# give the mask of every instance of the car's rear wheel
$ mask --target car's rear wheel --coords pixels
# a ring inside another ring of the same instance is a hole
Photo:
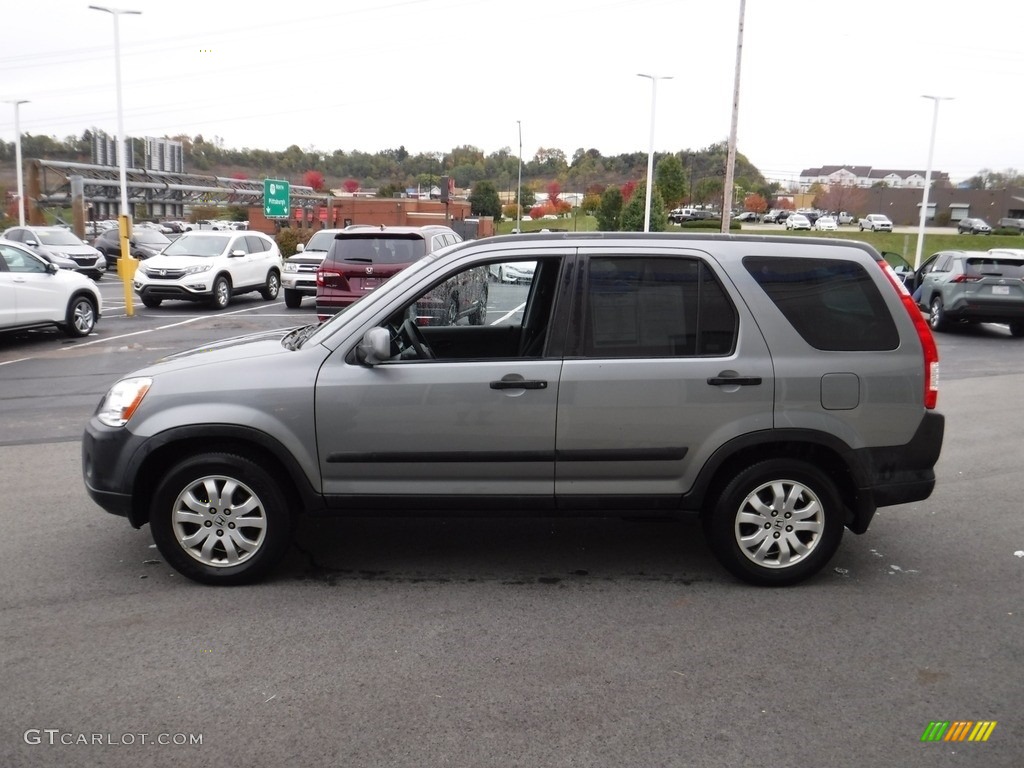
[[[63,329],[67,335],[74,337],[86,337],[94,330],[96,322],[96,306],[88,296],[80,295],[72,298],[68,305]]]
[[[722,565],[738,578],[753,584],[765,586],[781,586],[796,583],[818,572],[833,556],[842,539],[844,524],[844,511],[834,484],[822,471],[803,461],[782,458],[766,460],[752,465],[741,471],[726,485],[711,513],[704,518],[704,526],[710,547]]]
[[[1010,332],[1013,337],[1024,337],[1024,321],[1019,321],[1015,322],[1010,322],[1009,327]]]
[[[148,308],[155,308],[159,307],[162,303],[162,299],[149,296],[142,296],[142,304]]]
[[[948,323],[941,296],[936,295],[932,299],[929,308],[929,325],[933,331],[943,331],[947,329]]]
[[[229,305],[231,294],[231,286],[227,277],[221,275],[216,278],[214,282],[210,301],[211,305],[214,309],[224,309]]]
[[[263,299],[267,301],[271,301],[276,299],[279,293],[281,285],[280,281],[280,277],[276,271],[271,270],[267,275],[265,287],[259,291]]]
[[[219,585],[251,584],[263,577],[285,555],[291,539],[291,516],[285,496],[270,474],[250,459],[227,453],[207,453],[185,459],[172,468],[160,482],[152,499],[150,519],[154,541],[167,562],[180,573],[198,582]]]
[[[302,293],[299,291],[285,288],[284,291],[284,300],[287,308],[294,309],[301,307]]]

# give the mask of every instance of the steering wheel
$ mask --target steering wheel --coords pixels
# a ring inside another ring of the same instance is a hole
[[[415,350],[419,358],[424,359],[434,359],[434,355],[421,331],[413,318],[407,318],[402,325],[402,331]]]

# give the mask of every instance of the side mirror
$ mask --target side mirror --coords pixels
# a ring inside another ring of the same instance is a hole
[[[391,336],[386,328],[376,327],[366,331],[357,349],[360,361],[366,365],[373,366],[386,361],[390,359],[391,347]]]
[[[60,268],[55,264],[51,262],[47,261],[45,264],[46,272],[50,274],[57,274]]]
[[[303,252],[305,249],[305,245],[302,243],[298,243],[296,246],[296,252],[299,253]]]
[[[234,258],[244,257],[247,253],[243,250],[239,249],[235,249],[230,252],[229,257]]]
[[[38,247],[39,245],[38,241],[34,239],[29,239],[25,241],[25,244],[31,247]]]

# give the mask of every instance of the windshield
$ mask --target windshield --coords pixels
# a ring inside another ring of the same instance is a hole
[[[183,255],[199,257],[216,257],[223,253],[229,240],[223,237],[201,234],[197,235],[185,234],[173,242],[164,249],[163,254],[168,256]]]
[[[165,246],[172,241],[161,233],[154,230],[143,229],[139,229],[134,232],[133,238],[135,242],[153,245]]]
[[[409,237],[396,236],[392,234],[380,236],[348,236],[337,239],[332,256],[334,261],[353,261],[361,263],[384,264],[405,264],[410,263],[424,256],[426,252],[426,242],[421,236]]]
[[[63,245],[75,245],[79,246],[83,245],[82,240],[76,237],[72,231],[60,229],[50,230],[36,231],[35,233],[42,244],[54,246]]]
[[[325,230],[315,233],[304,247],[304,252],[312,251],[323,252],[328,251],[335,237],[336,232],[330,232]]]

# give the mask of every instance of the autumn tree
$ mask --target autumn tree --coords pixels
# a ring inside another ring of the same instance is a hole
[[[561,184],[557,181],[552,181],[547,184],[546,188],[549,204],[552,209],[557,209],[559,201],[559,196],[562,190]]]
[[[354,194],[360,188],[360,184],[358,180],[349,178],[345,180],[342,185],[343,189],[350,194]]]
[[[316,192],[320,192],[324,189],[325,183],[323,174],[319,171],[315,170],[309,170],[304,173],[303,178],[303,184],[310,187]]]
[[[624,203],[628,202],[632,197],[637,185],[637,181],[631,180],[623,184],[620,191]]]
[[[814,197],[813,205],[818,209],[828,211],[848,211],[860,214],[865,213],[867,206],[867,195],[864,190],[854,186],[839,185],[835,183]]]
[[[746,194],[744,201],[744,210],[753,212],[758,214],[762,214],[766,212],[768,208],[767,202],[764,197],[756,193]]]

